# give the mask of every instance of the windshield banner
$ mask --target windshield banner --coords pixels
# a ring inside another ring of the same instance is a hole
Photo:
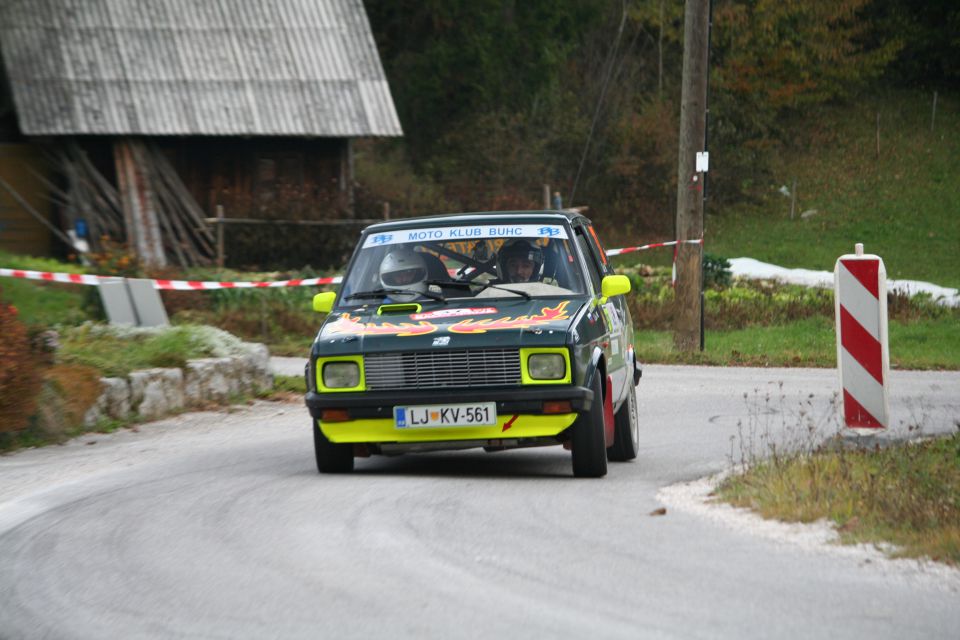
[[[405,229],[371,234],[364,241],[363,248],[404,243],[459,240],[506,239],[515,237],[538,238],[553,238],[564,239],[568,237],[565,228],[561,225],[523,224],[507,224],[493,225],[450,226],[446,227]]]

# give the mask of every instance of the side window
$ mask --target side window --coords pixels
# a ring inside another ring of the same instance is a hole
[[[592,243],[591,243],[600,261],[600,269],[601,273],[608,274],[612,273],[605,251],[600,242],[594,228],[590,224],[587,228],[589,232]]]
[[[592,242],[587,237],[582,227],[578,227],[575,231],[578,246],[585,259],[588,272],[595,292],[599,293],[601,290],[602,271],[597,262],[597,259],[591,246]]]

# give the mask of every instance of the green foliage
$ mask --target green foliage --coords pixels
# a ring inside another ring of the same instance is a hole
[[[445,132],[476,115],[501,108],[511,112],[524,110],[541,90],[557,82],[582,33],[596,23],[601,5],[600,1],[546,0],[517,3],[498,0],[382,0],[365,3],[409,143],[416,156],[425,160],[431,151],[445,145]]]
[[[891,542],[900,547],[894,555],[914,557],[924,556],[953,565],[960,565],[960,434],[921,443],[910,442],[873,450],[846,450],[843,445],[814,451],[811,455],[789,455],[756,460],[747,472],[727,479],[717,490],[722,500],[758,510],[762,515],[783,520],[809,522],[827,517],[839,526],[844,543]]]
[[[752,326],[785,325],[800,319],[816,317],[833,318],[834,306],[832,290],[780,284],[773,282],[741,279],[728,288],[713,288],[705,290],[705,325],[708,330],[726,330]],[[672,327],[674,292],[668,277],[654,277],[635,284],[633,293],[628,299],[635,324],[640,328],[665,329]],[[918,314],[940,313],[941,308],[931,309],[927,300],[920,299],[913,303],[908,297],[902,304],[911,308],[914,303]]]
[[[2,278],[3,298],[18,309],[18,319],[32,329],[60,324],[77,325],[91,318],[81,307],[84,297],[83,286],[43,282],[16,278]],[[61,262],[53,259],[32,257],[0,251],[0,266],[13,269],[66,273],[86,273],[87,269],[78,264]]]
[[[682,59],[684,3],[679,0],[639,0],[626,6],[598,1],[462,2],[377,2],[366,4],[406,134],[404,142],[371,142],[358,154],[359,204],[369,215],[379,215],[383,201],[389,201],[400,216],[439,210],[491,210],[540,207],[544,182],[563,195],[566,205],[587,204],[604,240],[612,235],[654,241],[672,236],[676,187],[676,140]],[[758,197],[757,186],[769,184],[784,150],[810,132],[788,124],[793,115],[805,115],[817,104],[848,99],[883,72],[907,38],[873,10],[906,0],[847,0],[831,3],[808,0],[774,3],[751,0],[719,0],[714,7],[711,64],[710,140],[714,159],[709,192],[713,208]]]
[[[724,287],[729,286],[732,282],[731,263],[725,258],[704,252],[702,265],[703,271],[703,288]]]
[[[857,108],[833,106],[807,110],[807,115],[790,126],[803,127],[812,143],[801,145],[785,156],[755,204],[727,208],[722,215],[707,218],[707,247],[720,255],[747,256],[788,267],[832,270],[838,256],[852,252],[856,242],[864,242],[866,251],[883,257],[889,278],[923,280],[950,287],[960,287],[960,253],[955,249],[960,233],[960,181],[955,180],[955,159],[960,153],[960,104],[955,96],[940,95],[935,132],[930,132],[931,93],[898,92],[865,98]],[[795,218],[790,218],[790,200],[775,192],[779,184],[791,187],[795,178],[797,186]],[[881,154],[876,153],[876,113],[881,113]]]
[[[955,89],[960,88],[960,47],[956,36],[960,31],[960,5],[954,0],[926,0],[922,3],[911,0],[874,0],[872,6],[873,22],[877,25],[873,38],[879,42],[897,39],[905,44],[887,72],[887,77],[903,86],[951,87]]]
[[[66,331],[61,336],[61,348],[57,355],[60,363],[85,365],[96,369],[102,376],[111,377],[124,376],[135,370],[157,367],[183,367],[189,359],[243,354],[239,341],[231,335],[206,327],[186,325],[153,329],[128,329],[107,327],[103,325],[86,324]]]
[[[409,161],[405,156],[401,145],[391,141],[367,141],[354,142],[355,174],[358,184],[355,194],[358,210],[371,212],[373,216],[381,212],[384,203],[389,203],[391,217],[406,217],[451,211],[456,207],[448,200],[441,186],[429,176],[417,177]]]
[[[306,354],[323,318],[312,310],[312,296],[318,292],[318,287],[286,287],[266,289],[225,289],[201,293],[185,292],[171,299],[175,306],[168,305],[168,309],[175,309],[170,313],[173,324],[201,324],[215,326],[248,341],[266,343],[274,355],[302,356]]]
[[[711,171],[711,181],[721,186],[712,193],[717,201],[727,203],[740,199],[755,181],[767,179],[771,162],[787,135],[782,125],[786,116],[803,108],[851,96],[868,81],[879,76],[901,47],[901,42],[894,38],[872,45],[866,44],[873,25],[867,18],[871,0],[764,2],[753,0],[724,0],[715,5],[712,46],[711,111],[711,145],[716,151],[716,169]]]
[[[784,324],[764,325],[750,325],[745,327],[708,330],[705,336],[705,351],[689,353],[674,350],[672,330],[667,329],[638,331],[635,346],[638,357],[643,362],[662,363],[704,364],[726,366],[795,366],[836,368],[836,340],[833,319],[822,316],[810,316]],[[960,370],[960,338],[956,330],[958,319],[954,317],[941,317],[908,323],[892,321],[889,326],[890,359],[892,368],[927,370]]]
[[[41,381],[39,360],[33,351],[26,327],[19,321],[16,308],[0,300],[0,362],[4,363],[0,369],[0,433],[21,429],[34,410]]]
[[[740,99],[750,99],[752,104],[775,112],[781,108],[821,103],[832,99],[849,95],[866,81],[879,75],[902,47],[902,43],[895,38],[871,48],[864,45],[864,39],[873,25],[864,18],[873,0],[840,0],[833,2],[765,2],[757,0],[721,0],[714,8],[714,85],[718,91],[728,92]]]
[[[49,272],[76,273],[80,274],[85,273],[89,273],[87,269],[81,265],[70,262],[64,262],[50,258],[40,257],[35,257],[12,253],[0,250],[0,266],[13,269]]]
[[[77,325],[92,318],[82,305],[85,298],[85,289],[91,289],[96,295],[96,287],[83,287],[79,285],[71,285],[4,278],[2,284],[4,288],[4,298],[18,308],[21,321],[32,328],[45,327],[57,325]]]
[[[274,375],[274,392],[282,392],[298,394],[302,394],[306,393],[306,383],[303,376],[290,376]]]

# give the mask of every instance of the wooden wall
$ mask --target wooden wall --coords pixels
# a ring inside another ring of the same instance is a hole
[[[200,206],[211,216],[215,215],[217,205],[223,205],[226,217],[282,219],[320,219],[341,217],[350,209],[349,140],[342,139],[251,138],[247,139],[223,138],[189,138],[180,140],[157,139]]]
[[[52,209],[43,181],[32,172],[47,176],[47,172],[38,149],[32,145],[17,143],[0,143],[0,176],[17,191],[33,209],[50,220]],[[14,253],[42,256],[50,255],[53,249],[53,241],[50,231],[24,210],[6,190],[0,188],[0,249]]]

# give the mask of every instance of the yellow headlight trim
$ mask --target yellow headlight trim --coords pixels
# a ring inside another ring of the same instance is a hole
[[[572,376],[568,349],[564,347],[534,348],[520,348],[521,364],[521,376],[522,384],[570,384],[572,380]],[[530,356],[541,354],[558,354],[562,356],[564,362],[565,372],[564,377],[557,379],[542,379],[534,378],[530,375],[529,366],[529,360]]]
[[[327,393],[350,392],[365,391],[365,376],[363,362],[363,358],[360,354],[353,356],[339,356],[322,358],[318,358],[316,362],[316,380],[317,388],[320,392]],[[355,363],[359,371],[359,381],[357,385],[353,387],[329,387],[325,385],[323,377],[323,369],[325,365],[332,363]]]

